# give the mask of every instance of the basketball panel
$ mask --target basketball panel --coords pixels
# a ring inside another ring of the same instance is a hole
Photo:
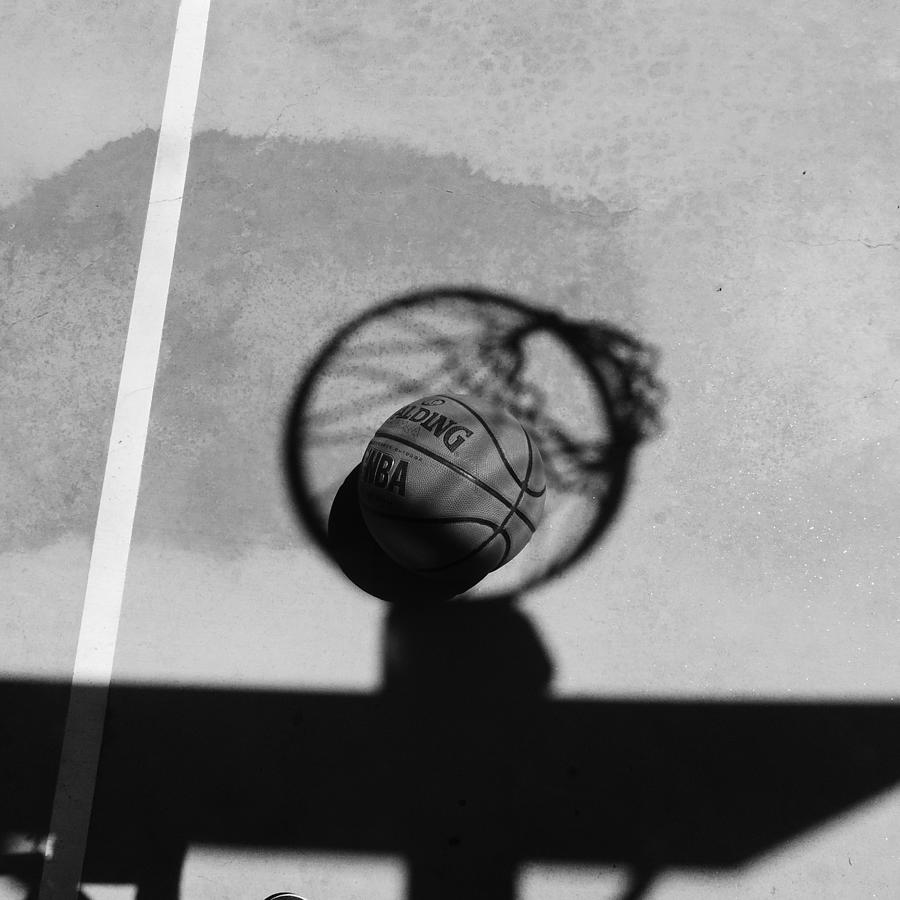
[[[537,466],[538,472],[532,471],[529,481],[519,486],[512,483],[506,466],[492,446],[486,450],[483,458],[472,466],[478,473],[480,479],[489,484],[505,483],[507,486],[505,496],[510,502],[510,508],[515,510],[513,518],[526,518],[535,530],[538,526],[543,512],[546,489],[540,457],[536,447],[532,446],[532,470]],[[536,491],[543,487],[543,492],[537,496],[528,493],[525,489],[538,483],[539,487],[532,487]],[[522,430],[517,426],[520,434],[524,437]],[[527,452],[527,441],[525,447]]]
[[[489,445],[500,458],[503,471],[507,473],[517,487],[525,480],[528,471],[529,457],[528,441],[521,425],[513,416],[501,408],[484,403],[477,398],[446,395],[460,415],[473,422],[473,426],[480,438],[475,463]]]
[[[492,485],[504,495],[511,503],[515,503],[520,494],[522,481],[514,471],[520,469],[524,474],[527,470],[528,464],[527,448],[520,427],[517,433],[522,436],[522,447],[515,450],[523,450],[524,456],[518,452],[501,455],[495,444],[488,435],[482,433],[468,450],[465,456],[460,457],[460,465],[476,477]]]

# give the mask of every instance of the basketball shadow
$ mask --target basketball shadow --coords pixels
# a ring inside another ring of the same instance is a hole
[[[641,441],[658,433],[664,392],[655,376],[656,353],[629,334],[602,321],[576,321],[516,298],[473,287],[436,287],[393,298],[361,314],[337,331],[303,373],[288,413],[283,444],[284,473],[301,524],[318,547],[361,589],[386,601],[426,596],[446,600],[470,590],[477,582],[442,582],[420,578],[394,564],[371,538],[359,514],[354,475],[372,431],[389,413],[417,396],[440,391],[475,395],[503,405],[527,427],[538,445],[546,467],[550,516],[557,505],[556,529],[539,529],[534,545],[553,530],[556,543],[531,551],[530,565],[510,583],[480,592],[479,599],[519,595],[561,574],[590,554],[623,502],[634,452]],[[566,380],[552,389],[540,376],[568,365]],[[582,398],[577,415],[561,415],[576,394]],[[360,407],[366,411],[366,425],[357,423]],[[408,335],[418,335],[423,345],[418,348]],[[351,402],[360,391],[367,391],[363,401]]]

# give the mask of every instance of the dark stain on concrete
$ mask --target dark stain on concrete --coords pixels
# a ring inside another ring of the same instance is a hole
[[[92,152],[60,174],[36,185],[24,200],[0,211],[0,422],[0,547],[5,550],[42,545],[65,533],[93,530],[138,260],[156,146],[156,133],[145,131]]]
[[[170,541],[182,547],[233,552],[254,545],[285,546],[299,540],[280,475],[278,450],[284,411],[305,362],[341,322],[393,294],[433,283],[475,283],[563,307],[572,315],[601,316],[626,326],[634,323],[635,274],[629,269],[620,233],[625,214],[611,213],[601,201],[563,201],[539,187],[497,183],[450,156],[431,157],[366,141],[319,143],[242,138],[212,131],[194,138],[136,523],[136,538]],[[66,532],[92,533],[146,206],[155,135],[146,131],[92,153],[1,214],[5,289],[3,343],[7,419],[17,426],[0,437],[5,461],[3,539],[5,547],[43,544]]]

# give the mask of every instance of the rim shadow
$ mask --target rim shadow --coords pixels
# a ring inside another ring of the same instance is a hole
[[[285,476],[300,523],[317,546],[362,590],[384,600],[447,600],[465,595],[476,585],[421,577],[395,564],[371,538],[358,510],[355,476],[365,447],[376,426],[398,407],[420,395],[436,392],[470,394],[504,406],[527,427],[539,446],[547,470],[549,515],[531,543],[503,572],[491,573],[468,599],[493,600],[521,594],[560,575],[588,556],[608,527],[622,503],[635,450],[640,442],[658,433],[664,391],[656,377],[657,353],[626,332],[603,321],[578,321],[514,297],[478,288],[449,286],[426,289],[392,298],[358,315],[333,334],[302,375],[288,411],[282,448]],[[359,409],[366,410],[367,422],[360,423]]]

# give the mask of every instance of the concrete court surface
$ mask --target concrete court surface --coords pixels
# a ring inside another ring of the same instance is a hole
[[[660,351],[659,375],[668,390],[662,435],[640,447],[623,506],[588,560],[518,601],[553,661],[553,698],[894,703],[900,681],[898,583],[900,174],[898,26],[900,14],[893,3],[706,4],[697,2],[278,3],[213,0],[195,128],[119,636],[113,684],[367,694],[381,689],[384,605],[348,583],[299,530],[280,470],[284,415],[303,368],[336,328],[379,301],[430,284],[473,284],[621,327]],[[146,209],[177,8],[173,0],[135,5],[83,0],[4,5],[0,41],[2,288],[2,584],[0,677],[69,680]],[[900,891],[900,795],[893,789],[874,795],[734,868],[665,870],[647,890],[651,898],[891,898]],[[209,845],[190,847],[180,879],[183,898],[258,898],[287,889],[314,900],[404,897],[405,863],[397,856]],[[522,900],[620,897],[626,881],[616,864],[564,865],[533,860],[516,873]],[[128,894],[122,885],[85,889],[92,898]],[[25,896],[15,879],[5,878],[2,896]]]

